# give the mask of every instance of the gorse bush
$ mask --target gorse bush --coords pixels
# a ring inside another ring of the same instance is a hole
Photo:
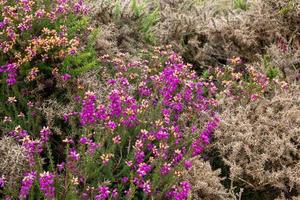
[[[219,128],[213,135],[216,137],[215,146],[221,154],[223,160],[230,168],[230,178],[249,190],[253,190],[264,196],[268,195],[268,188],[274,188],[272,196],[277,196],[282,192],[286,197],[299,196],[299,152],[299,105],[299,86],[292,86],[286,91],[279,91],[272,99],[265,98],[237,108],[229,107],[223,112],[222,117],[223,120]]]
[[[189,62],[197,64],[197,67],[204,68],[211,65],[222,64],[226,64],[226,59],[235,56],[239,56],[251,63],[260,60],[261,56],[267,53],[267,50],[271,45],[276,44],[283,39],[287,41],[293,49],[299,49],[299,38],[297,31],[299,28],[299,2],[287,0],[260,0],[262,1],[230,0],[200,1],[190,0],[186,1],[178,0],[161,1],[160,12],[160,20],[155,26],[155,32],[157,37],[160,42],[174,45],[174,48]],[[285,62],[289,63],[289,59],[285,59]]]

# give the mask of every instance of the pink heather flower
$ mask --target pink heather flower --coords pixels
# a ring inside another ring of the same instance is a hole
[[[260,97],[256,94],[252,94],[250,98],[252,100],[250,101],[255,101]]]
[[[151,192],[151,186],[149,180],[145,182],[144,183],[142,186],[143,192],[147,195],[149,195]]]
[[[39,182],[41,191],[44,193],[45,197],[49,199],[53,199],[55,196],[54,179],[54,175],[52,173],[48,172],[43,172],[45,173],[40,174]]]
[[[27,105],[29,108],[33,108],[34,107],[34,103],[30,101],[27,103]]]
[[[35,17],[40,18],[42,18],[45,14],[45,10],[41,9],[40,9],[36,11],[35,16]]]
[[[134,164],[133,163],[132,161],[125,161],[126,165],[130,167]]]
[[[5,116],[3,120],[4,123],[8,123],[12,122],[12,118],[8,116]]]
[[[6,179],[4,175],[3,174],[1,178],[0,176],[0,188],[3,188],[6,182]]]
[[[117,199],[118,197],[118,191],[115,187],[115,189],[113,189],[112,193],[112,197],[113,199]]]
[[[35,179],[36,179],[36,172],[28,172],[30,173],[26,173],[23,179],[21,184],[21,188],[19,196],[20,199],[26,199],[26,197],[27,197],[30,190],[33,184]]]
[[[51,131],[49,127],[43,127],[41,131],[40,132],[41,141],[44,143],[48,142],[49,138],[50,134],[51,136]]]
[[[108,187],[106,186],[100,186],[98,189],[98,194],[95,198],[95,200],[104,200],[109,198],[109,196],[110,192]]]
[[[59,164],[57,164],[57,167],[60,173],[64,168],[65,166],[65,163],[63,162]]]
[[[121,136],[119,135],[116,136],[112,138],[114,144],[120,144],[121,142]]]
[[[80,160],[80,156],[75,149],[71,149],[69,152],[69,156],[72,160],[77,161],[78,161]]]

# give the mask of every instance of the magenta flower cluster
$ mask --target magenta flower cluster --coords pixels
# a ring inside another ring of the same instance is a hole
[[[132,178],[133,183],[142,191],[147,195],[154,195],[160,192],[159,185],[152,185],[152,177],[155,172],[154,169],[159,169],[159,173],[163,177],[178,170],[182,167],[189,170],[193,165],[188,159],[202,153],[206,145],[210,143],[211,136],[213,132],[218,126],[219,120],[216,114],[210,109],[217,103],[212,99],[207,97],[204,91],[210,91],[214,92],[213,85],[208,85],[198,80],[196,74],[191,70],[189,65],[185,65],[177,54],[172,53],[165,64],[161,66],[160,72],[156,74],[150,73],[147,66],[147,62],[137,61],[128,64],[112,62],[119,73],[115,79],[109,80],[107,84],[109,89],[106,95],[106,99],[99,101],[97,94],[90,92],[86,92],[82,102],[79,118],[82,126],[87,128],[102,127],[110,133],[100,133],[103,134],[113,134],[111,137],[114,144],[119,144],[123,142],[124,135],[118,134],[118,130],[127,130],[129,135],[130,130],[141,129],[136,135],[131,138],[133,153],[133,157],[125,161],[126,164],[135,175]],[[177,199],[186,199],[190,189],[189,183],[183,182],[178,187],[170,188],[169,198]],[[104,199],[108,197],[110,189],[106,187],[100,187],[99,192],[98,199]],[[114,164],[113,156],[119,156],[109,153],[104,153],[102,156],[107,166],[109,160]],[[137,80],[133,80],[128,71],[133,69],[143,74]],[[196,122],[200,117],[205,115],[209,117],[206,125]],[[80,144],[90,145],[92,139],[85,137],[81,137]],[[123,177],[119,182],[125,185],[127,177]],[[155,113],[155,118],[151,118],[151,113]],[[130,191],[122,191],[125,193],[130,194]],[[136,82],[140,83],[136,86]]]
[[[25,150],[29,165],[28,171],[20,182],[19,199],[30,198],[32,189],[38,187],[45,199],[51,199],[64,198],[68,195],[84,199],[95,199],[99,200],[132,198],[167,199],[184,200],[188,198],[191,188],[190,184],[183,180],[184,171],[192,167],[192,158],[201,155],[211,141],[212,135],[219,123],[218,115],[215,111],[216,100],[210,97],[215,93],[214,85],[208,84],[198,77],[189,64],[183,63],[182,58],[175,53],[171,51],[166,55],[161,52],[164,62],[158,59],[155,64],[143,60],[131,62],[116,59],[108,61],[107,65],[113,66],[116,71],[115,77],[107,81],[106,87],[101,94],[79,89],[71,98],[74,104],[74,108],[61,115],[61,123],[65,123],[68,130],[71,126],[71,134],[63,137],[54,134],[55,127],[44,126],[36,134],[30,134],[19,125],[9,133]],[[64,88],[76,83],[68,73],[58,77],[64,84]],[[67,0],[60,0],[61,5],[56,8],[56,13],[64,13]],[[27,105],[30,111],[35,111],[37,103],[29,101]],[[41,10],[37,13],[37,17],[42,17],[45,13]],[[0,187],[5,187],[5,180],[0,180]],[[9,73],[8,68],[4,67],[3,73]],[[11,98],[11,102],[17,102],[15,98]],[[151,70],[148,66],[155,66]],[[41,173],[44,169],[48,172]],[[25,23],[22,29],[26,29]]]
[[[7,77],[6,81],[7,85],[11,86],[15,84],[17,80],[16,81],[17,75],[17,67],[15,63],[8,63],[10,64],[5,64],[7,65],[0,66],[0,74],[2,73],[6,73]]]
[[[41,191],[42,191],[47,199],[53,199],[55,196],[54,178],[54,175],[51,173],[49,172],[45,172],[41,174],[40,175],[39,182]]]
[[[26,199],[31,188],[35,180],[37,175],[36,172],[28,172],[30,173],[26,173],[22,181],[21,185],[21,189],[19,194],[19,198],[22,199]]]

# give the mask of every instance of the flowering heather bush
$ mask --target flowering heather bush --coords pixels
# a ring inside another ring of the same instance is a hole
[[[51,2],[49,1],[32,1],[28,0],[8,1],[0,1],[0,8],[2,11],[0,18],[0,37],[1,73],[5,74],[7,84],[12,85],[16,84],[17,74],[20,73],[30,82],[36,78],[40,71],[48,70],[48,74],[54,66],[67,56],[76,54],[80,43],[75,34],[76,30],[70,30],[72,22],[80,19],[81,15],[88,11],[81,0],[75,1],[59,0]]]
[[[95,163],[90,163],[92,169],[99,165],[104,167],[96,173],[105,174],[107,180],[113,180],[110,184],[105,183],[105,176],[102,181],[107,187],[100,186],[98,195],[111,195],[115,189],[120,196],[125,196],[129,198],[146,196],[160,198],[166,194],[168,198],[181,199],[187,198],[190,188],[187,182],[177,183],[176,177],[180,177],[190,158],[197,155],[201,154],[206,144],[210,143],[210,136],[218,123],[218,119],[209,111],[214,101],[204,96],[204,84],[195,78],[195,73],[191,72],[188,65],[184,65],[181,60],[176,54],[172,54],[165,65],[150,70],[145,61],[138,61],[125,65],[121,65],[115,61],[112,61],[117,71],[116,78],[108,81],[109,89],[104,100],[98,102],[95,93],[87,92],[82,101],[82,108],[79,114],[81,126],[85,127],[84,135],[80,139],[80,143],[86,148],[81,154],[86,155],[81,157],[77,164],[89,162],[90,158],[96,155],[101,158]],[[198,122],[200,118],[206,116],[209,121],[203,125],[203,121]],[[92,179],[92,174],[84,178],[88,180]]]
[[[81,97],[73,94],[76,100],[78,109],[64,115],[65,120],[70,123],[71,132],[66,139],[64,134],[60,139],[56,139],[55,143],[60,142],[61,154],[58,158],[53,157],[53,131],[47,127],[41,127],[39,133],[30,133],[19,127],[7,133],[23,146],[30,166],[19,184],[20,192],[11,191],[3,185],[7,195],[32,198],[83,199],[119,199],[150,198],[187,199],[192,186],[182,178],[184,171],[192,166],[190,159],[203,153],[205,146],[210,143],[210,139],[213,132],[218,126],[219,120],[213,109],[217,102],[210,97],[211,85],[205,86],[191,69],[191,65],[186,65],[178,55],[171,51],[156,49],[153,55],[146,51],[141,56],[150,59],[128,62],[123,60],[102,58],[112,73],[114,78],[107,80],[106,87],[102,94],[84,91]]]

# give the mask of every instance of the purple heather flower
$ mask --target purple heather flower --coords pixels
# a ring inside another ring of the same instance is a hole
[[[137,172],[140,176],[144,176],[151,171],[152,167],[149,165],[145,163],[140,163],[138,167]]]
[[[105,120],[108,116],[104,105],[99,105],[97,108],[96,112],[95,113],[96,118],[101,120]]]
[[[167,133],[167,132],[163,130],[159,130],[156,134],[156,139],[159,140],[165,140],[169,138],[169,133]]]
[[[165,175],[169,173],[171,169],[171,164],[167,163],[163,163],[165,164],[161,167],[160,172],[162,175]]]
[[[143,151],[137,151],[135,154],[135,160],[137,164],[139,164],[143,162],[144,160],[145,155]]]
[[[80,113],[80,120],[82,125],[93,124],[95,123],[95,105],[96,98],[95,94],[91,92],[87,92],[83,101],[83,105],[82,109]]]
[[[145,181],[147,182],[144,182],[142,186],[143,192],[147,195],[149,195],[151,192],[151,186],[149,181]]]
[[[173,197],[174,200],[186,200],[188,197],[189,193],[191,189],[191,187],[189,183],[185,181],[184,181],[180,183],[180,186],[173,188],[173,190],[166,195]]]
[[[204,148],[201,142],[202,141],[198,139],[194,141],[193,141],[191,146],[192,148],[192,155],[193,157],[201,154],[204,150]]]
[[[110,104],[109,106],[110,110],[110,115],[113,117],[119,117],[121,116],[122,108],[121,97],[120,99],[119,91],[117,90],[113,90],[109,96]]]
[[[115,122],[111,121],[110,120],[107,124],[108,128],[111,128],[109,129],[114,130],[117,126]]]
[[[51,129],[50,131],[49,127],[43,127],[41,131],[40,132],[41,141],[44,143],[46,143],[49,139],[50,134],[51,136]]]
[[[41,18],[45,15],[45,11],[42,9],[40,9],[36,11],[35,16],[35,17],[40,18]]]
[[[183,156],[183,152],[180,150],[175,150],[174,157],[173,155],[173,160],[172,160],[174,164],[180,162],[182,160]]]
[[[217,128],[219,120],[216,118],[214,121],[208,122],[205,128],[201,134],[200,136],[203,141],[207,144],[211,143],[210,142],[210,138],[214,130]]]
[[[35,164],[35,154],[41,153],[42,151],[42,146],[40,142],[41,141],[36,141],[32,140],[28,137],[25,137],[27,138],[23,140],[22,145],[26,150],[27,155],[29,162],[29,164],[32,168]]]
[[[6,179],[4,175],[1,177],[0,178],[0,188],[3,188],[6,182]]]
[[[109,196],[110,192],[108,187],[106,186],[100,186],[98,189],[98,194],[95,198],[95,200],[104,200],[109,198]]]
[[[57,164],[57,167],[60,173],[64,168],[65,166],[65,163],[63,162],[59,164]]]
[[[4,73],[3,72],[7,73],[7,80],[6,78],[7,85],[11,86],[15,84],[16,83],[17,71],[17,65],[14,63],[11,63],[4,65],[0,67],[0,73]]]
[[[78,161],[80,160],[80,156],[75,149],[71,149],[69,152],[69,156],[72,160],[77,161]]]
[[[3,29],[5,27],[5,23],[4,22],[0,22],[0,29]]]
[[[79,141],[81,145],[82,144],[88,144],[90,141],[91,140],[86,137],[81,137]]]
[[[54,175],[52,173],[48,172],[43,172],[45,173],[40,174],[39,182],[41,191],[44,193],[45,197],[49,199],[53,199],[55,196],[54,179]]]
[[[121,180],[122,183],[126,183],[129,179],[128,177],[122,177]]]
[[[94,142],[90,142],[88,145],[88,153],[91,155],[93,155],[95,152],[100,146],[100,145]]]
[[[193,165],[191,161],[189,160],[185,160],[184,162],[184,166],[187,170],[190,169]]]
[[[26,197],[27,197],[30,190],[33,184],[35,179],[36,179],[36,174],[37,176],[36,172],[28,172],[30,173],[26,173],[23,179],[21,184],[21,188],[19,196],[19,199],[26,199]]]
[[[63,74],[61,77],[62,80],[65,81],[69,80],[72,76],[69,74]]]

